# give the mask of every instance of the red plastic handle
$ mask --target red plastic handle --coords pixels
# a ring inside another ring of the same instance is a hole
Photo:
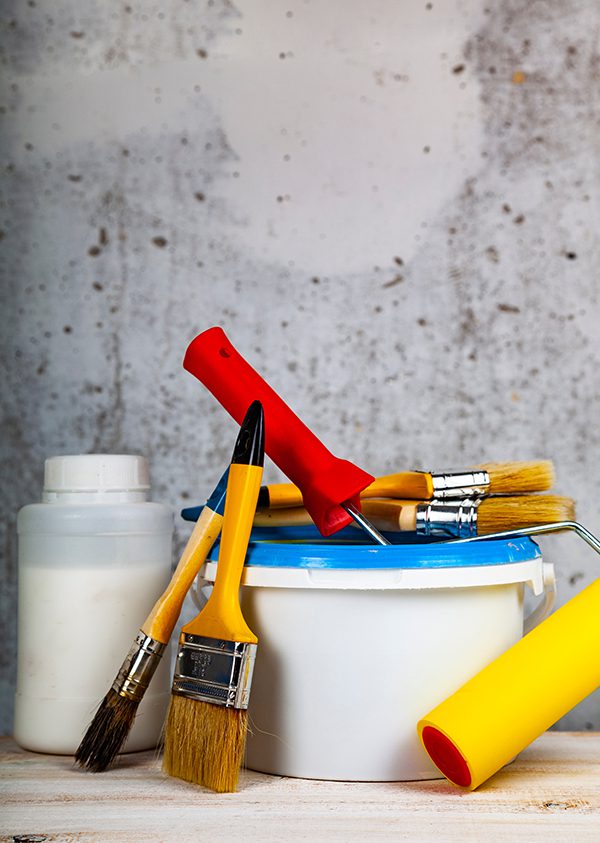
[[[348,501],[360,508],[359,493],[375,479],[351,462],[334,456],[234,348],[221,328],[213,327],[197,336],[188,347],[183,363],[184,368],[200,380],[238,423],[242,421],[250,403],[256,399],[262,401],[265,417],[265,450],[291,481],[301,489],[305,506],[323,536],[331,535],[349,523],[352,519],[340,504]]]

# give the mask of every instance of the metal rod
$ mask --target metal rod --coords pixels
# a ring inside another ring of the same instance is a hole
[[[470,538],[454,540],[454,543],[462,543],[494,539],[504,539],[565,531],[574,531],[591,547],[600,555],[600,540],[589,531],[582,525],[577,522],[568,521],[550,523],[548,524],[531,526],[474,537]]]
[[[341,504],[342,507],[365,532],[377,543],[381,545],[389,545],[392,543],[384,537],[379,532],[363,515],[352,503],[345,502]]]

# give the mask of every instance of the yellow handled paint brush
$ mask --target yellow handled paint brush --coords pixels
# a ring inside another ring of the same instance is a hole
[[[157,668],[180,613],[185,596],[220,532],[223,517],[228,471],[226,471],[208,500],[191,534],[175,571],[166,590],[157,601],[142,626],[111,687],[102,701],[76,752],[75,759],[79,765],[93,772],[101,772],[107,769],[121,750],[134,722],[139,705]]]
[[[412,500],[378,499],[367,499],[362,501],[362,513],[377,529],[386,532],[415,532],[419,535],[465,538],[472,536],[483,535],[500,530],[574,519],[575,515],[574,501],[567,497],[552,495],[520,495],[451,500],[417,502]],[[308,525],[312,523],[309,514],[301,506],[282,509],[258,509],[254,521],[255,526],[271,527]]]
[[[436,472],[410,471],[381,476],[361,492],[361,499],[387,497],[424,501],[438,499],[470,497],[491,494],[514,494],[546,491],[551,488],[554,481],[554,467],[550,460],[523,462],[491,463],[464,470]],[[262,486],[258,504],[259,508],[286,508],[303,505],[301,489],[290,483]]]
[[[196,618],[182,628],[164,740],[163,769],[170,775],[205,786],[217,792],[235,792],[245,747],[247,728],[247,711],[253,667],[258,640],[243,618],[239,600],[239,588],[262,476],[264,457],[264,418],[261,402],[254,401],[246,414],[237,439],[229,471],[224,518],[216,578],[213,590],[205,606]]]

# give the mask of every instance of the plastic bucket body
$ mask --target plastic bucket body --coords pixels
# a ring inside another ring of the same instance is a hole
[[[553,573],[530,538],[459,545],[449,542],[403,544],[386,547],[314,540],[296,542],[293,531],[264,531],[263,541],[251,541],[242,582],[242,607],[245,618],[259,639],[249,710],[249,730],[246,763],[250,769],[279,775],[336,780],[386,781],[441,778],[419,742],[415,724],[427,712],[523,636],[523,589],[527,583],[535,594],[552,593]],[[204,580],[213,581],[217,566],[211,561],[204,568]],[[537,621],[551,608],[549,598]],[[292,541],[272,541],[281,534]]]

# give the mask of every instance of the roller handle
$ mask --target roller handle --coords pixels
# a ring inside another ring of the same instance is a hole
[[[339,504],[349,502],[360,508],[360,492],[375,480],[372,476],[350,462],[334,456],[234,348],[221,328],[213,327],[197,336],[188,347],[183,364],[184,368],[200,380],[238,423],[242,422],[248,405],[254,400],[261,401],[265,414],[265,451],[294,484],[300,488],[306,508],[323,536],[331,535],[350,523],[351,518]]]

